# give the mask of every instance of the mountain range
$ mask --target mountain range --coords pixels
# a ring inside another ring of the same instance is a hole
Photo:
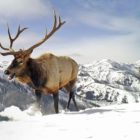
[[[140,65],[140,61],[135,62],[137,63],[131,64],[121,63],[106,59],[105,59],[98,61],[93,61],[95,62],[89,64],[79,65],[79,70],[77,82],[77,90],[76,99],[78,103],[80,109],[84,109],[92,107],[96,107],[103,106],[111,104],[115,104],[130,103],[139,102],[140,100],[140,75],[139,71]],[[26,85],[24,85],[15,81],[16,80],[9,81],[3,72],[6,68],[9,63],[5,61],[0,63],[0,111],[4,110],[5,108],[13,105],[18,107],[23,110],[27,109],[30,105],[35,103],[36,99],[32,89]],[[43,113],[54,113],[53,106],[52,98],[50,94],[49,96],[43,96],[41,102],[41,108]],[[63,91],[65,90],[61,90],[60,92],[59,90],[60,100],[60,105],[59,105],[61,110],[65,109],[68,99],[68,95]],[[72,103],[70,109],[70,110],[74,110],[74,107]]]

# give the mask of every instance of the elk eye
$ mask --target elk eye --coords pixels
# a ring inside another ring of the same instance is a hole
[[[23,63],[23,61],[21,59],[19,62],[18,60],[18,65],[22,65]]]
[[[19,61],[19,65],[22,65],[23,64],[22,60],[20,63]]]

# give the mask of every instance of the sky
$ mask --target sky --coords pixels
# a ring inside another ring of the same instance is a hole
[[[50,52],[59,55],[67,55],[75,59],[79,63],[90,63],[96,60],[106,59],[110,59],[121,62],[132,63],[140,59],[140,54],[139,56],[140,48],[140,7],[140,0],[60,0],[62,1],[54,0],[5,0],[0,2],[0,41],[3,46],[9,46],[9,42],[7,32],[7,22],[10,27],[12,35],[16,33],[18,25],[21,25],[21,27],[28,27],[28,30],[24,31],[20,37],[16,40],[13,47],[15,50],[28,48],[43,38],[47,28],[49,33],[51,29],[53,22],[53,11],[55,10],[57,15],[62,17],[62,21],[66,21],[66,23],[48,40],[38,48],[35,49],[32,55],[34,57],[38,56],[46,52]],[[5,60],[10,57],[6,57],[0,56],[0,60]]]

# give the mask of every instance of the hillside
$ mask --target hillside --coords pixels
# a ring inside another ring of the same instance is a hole
[[[140,100],[140,84],[139,69],[140,65],[139,61],[134,64],[127,64],[115,62],[110,60],[105,59],[100,61],[96,61],[90,64],[82,65],[79,66],[79,71],[77,83],[77,92],[76,99],[78,103],[79,108],[82,109],[88,108],[96,106],[102,106],[112,104],[130,103],[139,102]],[[7,107],[14,105],[18,107],[23,110],[27,109],[30,105],[36,102],[35,96],[32,90],[27,85],[23,85],[13,80],[14,81],[9,81],[5,75],[4,76],[3,70],[7,67],[8,63],[9,62],[1,62],[0,65],[0,109],[1,111]],[[43,113],[47,114],[54,113],[52,96],[43,96],[41,102],[41,108]],[[59,90],[60,100],[60,110],[66,109],[65,108],[68,100],[68,96],[62,89],[60,92]],[[75,111],[75,109],[72,103],[70,109],[71,110]]]
[[[119,103],[117,104],[124,103],[135,102],[139,102],[140,98],[140,80],[139,69],[140,63],[138,62],[134,64],[129,64],[119,63],[109,60],[105,59],[100,61],[96,61],[93,63],[84,65],[80,65],[80,69],[78,79],[78,94],[86,98],[87,99],[94,101],[98,101],[99,104],[106,103]]]

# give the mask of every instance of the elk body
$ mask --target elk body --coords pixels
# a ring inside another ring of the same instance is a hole
[[[27,29],[27,28],[20,29],[19,25],[18,31],[15,37],[13,39],[11,36],[10,31],[8,26],[8,33],[10,41],[10,47],[8,48],[3,47],[1,43],[0,42],[0,46],[3,50],[7,51],[0,54],[4,56],[9,55],[13,55],[14,59],[11,63],[9,67],[5,70],[5,74],[8,75],[10,80],[14,78],[14,77],[19,81],[23,83],[25,83],[32,87],[35,91],[35,93],[38,102],[40,101],[42,93],[43,94],[53,94],[55,112],[57,113],[59,112],[58,105],[59,98],[58,94],[58,90],[62,88],[65,88],[69,94],[69,98],[67,106],[68,109],[70,104],[71,99],[72,99],[74,103],[77,110],[78,110],[74,95],[74,88],[77,77],[78,69],[78,65],[74,60],[69,57],[63,56],[56,56],[50,53],[43,54],[43,55],[38,58],[34,59],[30,57],[30,56],[34,49],[41,45],[43,43],[50,37],[52,36],[54,32],[58,30],[65,22],[66,21],[62,22],[60,16],[58,21],[55,13],[54,16],[54,24],[52,29],[48,34],[46,33],[45,37],[40,41],[28,49],[26,50],[20,50],[16,52],[12,48],[13,43],[23,31]]]

